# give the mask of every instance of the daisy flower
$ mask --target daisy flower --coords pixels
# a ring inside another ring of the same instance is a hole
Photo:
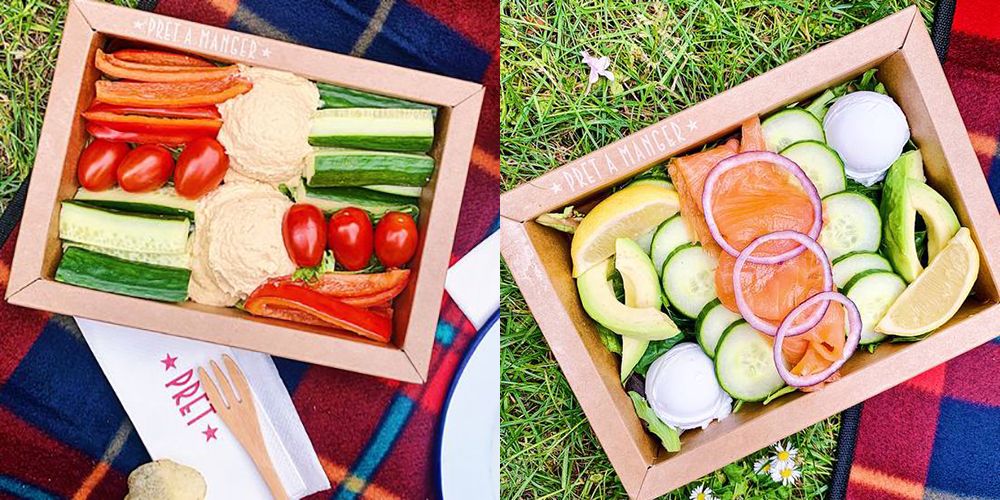
[[[796,483],[801,476],[801,472],[796,467],[794,462],[776,462],[772,465],[770,474],[773,481],[778,482],[785,486],[788,486]]]
[[[713,493],[711,489],[703,484],[696,488],[691,491],[690,500],[719,500]]]
[[[798,451],[794,447],[778,441],[774,446],[775,451],[774,462],[779,463],[786,463],[794,465],[794,459],[796,458]]]
[[[769,475],[771,470],[772,464],[771,456],[764,456],[757,460],[754,464],[754,471],[759,475]]]
[[[612,72],[607,69],[610,65],[610,60],[607,56],[601,57],[593,57],[586,51],[581,51],[580,54],[583,58],[583,62],[590,68],[589,78],[586,93],[589,93],[592,85],[598,81],[601,76],[606,77],[609,81],[614,81],[614,76]]]

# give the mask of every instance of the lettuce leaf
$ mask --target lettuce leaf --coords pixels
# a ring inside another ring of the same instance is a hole
[[[680,445],[679,434],[676,429],[667,425],[660,420],[653,411],[643,396],[634,391],[629,391],[629,395],[632,400],[636,413],[645,423],[649,432],[657,436],[665,449],[670,452],[676,452],[680,450]]]

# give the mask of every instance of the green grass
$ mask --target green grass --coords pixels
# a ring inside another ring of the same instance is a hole
[[[0,212],[5,208],[10,198],[27,175],[33,163],[50,86],[60,39],[68,5],[65,0],[7,0],[0,3],[0,114]],[[118,5],[134,5],[137,0],[114,0]]]
[[[501,73],[502,181],[504,191],[783,63],[913,3],[903,0],[836,1],[784,0],[676,0],[654,1],[623,0],[542,2],[502,0],[501,5]],[[595,438],[505,264],[502,268],[501,490],[503,498],[616,498],[626,494]],[[840,418],[833,417],[788,438],[800,450],[802,479],[795,488],[779,487],[766,478],[752,474],[752,460],[767,452],[761,451],[665,496],[671,499],[688,498],[691,487],[705,482],[722,498],[817,498],[825,495],[832,468]],[[587,72],[578,54],[582,50],[611,57],[616,82],[599,81],[587,95]],[[926,21],[931,22],[932,0],[917,0]]]

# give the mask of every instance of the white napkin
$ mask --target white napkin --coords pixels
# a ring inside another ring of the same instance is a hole
[[[221,365],[222,354],[229,354],[244,372],[253,393],[267,448],[288,495],[296,499],[331,487],[270,355],[77,318],[80,329],[153,459],[169,459],[197,469],[204,477],[208,486],[207,499],[268,498],[268,489],[249,456],[211,408],[198,380],[196,369],[214,359]]]
[[[499,231],[496,231],[451,267],[447,273],[445,287],[451,297],[476,328],[481,328],[490,317],[500,306],[500,270]]]

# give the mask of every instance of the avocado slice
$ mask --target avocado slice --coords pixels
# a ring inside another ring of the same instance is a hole
[[[661,311],[658,305],[651,307],[629,307],[618,300],[608,278],[613,270],[612,258],[609,258],[590,268],[577,278],[577,286],[582,305],[589,316],[602,325],[619,334],[646,340],[660,340],[672,337],[680,331],[667,314]]]
[[[927,227],[929,259],[933,259],[936,254],[959,229],[958,219],[948,202],[925,183],[922,160],[919,149],[902,154],[890,168],[884,184],[880,210],[883,221],[883,252],[889,259],[897,273],[908,283],[913,281],[923,269],[918,256],[914,235],[917,212],[921,215]]]
[[[927,240],[928,262],[932,261],[936,256],[960,229],[960,224],[956,214],[946,199],[928,185],[911,180],[907,185],[913,207],[922,218],[927,228]]]
[[[618,238],[616,242],[615,265],[622,277],[625,295],[625,304],[629,307],[653,307],[658,309],[660,305],[660,288],[658,276],[651,260],[641,246],[634,241],[626,238]],[[622,383],[626,380],[645,352],[650,340],[641,339],[625,335],[622,339],[622,361],[620,375]]]

